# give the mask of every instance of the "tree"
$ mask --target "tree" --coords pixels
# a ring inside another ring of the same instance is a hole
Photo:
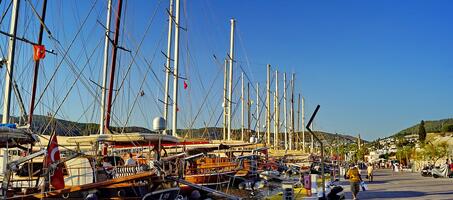
[[[437,145],[435,145],[429,142],[423,146],[423,154],[424,158],[429,160],[433,161],[434,165],[439,159],[443,158],[448,155],[448,144],[445,142],[440,143]]]
[[[419,141],[422,143],[424,143],[426,138],[426,132],[424,124],[424,123],[423,119],[420,123],[418,133],[419,137]]]
[[[396,156],[399,161],[405,165],[408,165],[411,159],[412,159],[412,155],[414,150],[414,147],[410,145],[406,145],[408,146],[398,147],[396,154]]]
[[[442,128],[442,132],[444,133],[449,132],[453,132],[453,124],[445,124],[447,125],[443,125]]]

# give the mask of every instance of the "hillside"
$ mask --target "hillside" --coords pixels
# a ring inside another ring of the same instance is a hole
[[[56,119],[50,124],[50,117],[47,116],[35,115],[31,129],[38,133],[48,135],[52,130],[56,130],[58,135],[73,136],[77,136],[95,134],[99,133],[99,125],[95,123],[81,123],[60,119]],[[222,139],[223,135],[223,128],[217,127],[204,127],[206,128],[190,129],[180,129],[178,131],[182,137],[193,138]],[[336,135],[331,133],[316,131],[315,132],[318,138],[329,143],[333,143],[337,142],[344,143],[348,143],[357,142],[357,139],[353,136],[341,134]],[[141,127],[125,127],[123,132],[153,132],[151,130]],[[233,139],[240,139],[241,131],[240,129],[233,129],[232,131]],[[122,127],[112,127],[111,130],[117,132],[122,132]],[[305,136],[307,142],[311,140],[310,132],[306,131]],[[16,124],[19,119],[13,116],[13,120]],[[249,138],[249,133],[245,133],[245,138]],[[280,133],[280,138],[284,138],[284,133]],[[261,132],[261,136],[266,133]],[[250,132],[254,133],[254,129]],[[300,132],[299,135],[303,135]],[[272,137],[273,133],[271,133]]]
[[[443,127],[451,125],[453,125],[453,119],[451,118],[449,119],[445,119],[429,121],[425,121],[425,128],[426,132],[431,133],[438,133],[442,132]],[[420,123],[414,125],[399,132],[394,135],[395,136],[401,136],[413,134],[418,134],[418,128]]]

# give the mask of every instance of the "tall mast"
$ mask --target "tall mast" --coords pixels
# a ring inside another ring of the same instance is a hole
[[[297,118],[297,135],[296,150],[299,150],[300,138],[300,114],[301,104],[300,106],[301,102],[301,96],[299,92],[298,97],[298,101]]]
[[[233,98],[232,93],[233,70],[234,56],[234,35],[235,23],[235,19],[231,19],[230,21],[231,25],[230,32],[230,49],[229,56],[230,60],[229,65],[229,88],[228,107],[228,140],[231,140],[231,132],[232,114],[232,102]]]
[[[270,66],[268,63],[267,68],[267,81],[266,90],[267,88],[266,95],[266,130],[267,128],[266,137],[266,143],[269,147],[270,145],[270,114],[271,116],[270,109]]]
[[[105,128],[109,128],[110,126],[111,112],[112,105],[113,89],[114,80],[115,76],[116,63],[117,51],[119,35],[120,23],[122,7],[122,0],[118,0],[118,5],[116,19],[116,23],[114,37],[112,51],[112,58],[111,65],[110,78],[108,95],[107,104],[107,110],[106,117]]]
[[[245,98],[244,93],[244,74],[242,71],[241,76],[241,141],[244,141],[244,124],[245,118],[244,112],[245,107],[244,103]]]
[[[305,100],[303,96],[302,99],[302,146],[304,154],[306,151],[305,146],[306,148],[305,139]]]
[[[175,31],[174,52],[174,73],[173,94],[173,108],[172,123],[173,121],[172,128],[172,134],[173,136],[177,136],[177,123],[178,101],[178,93],[179,71],[179,48],[180,26],[180,0],[175,0],[176,4],[176,8],[175,9],[176,13],[175,22]]]
[[[260,138],[260,115],[259,104],[260,100],[259,95],[259,83],[256,83],[256,112],[257,128],[257,139],[259,142]]]
[[[311,135],[311,142],[310,153],[314,153],[314,138],[313,134],[309,134]],[[311,130],[314,130],[313,126],[314,127],[313,123],[312,122],[311,126]]]
[[[228,120],[227,114],[228,110],[227,109],[227,89],[228,71],[228,59],[225,59],[224,64],[224,82],[223,105],[223,120],[224,118],[223,127],[223,140],[226,140],[227,128],[227,118]]]
[[[283,76],[283,81],[284,83],[283,87],[284,91],[283,93],[284,113],[284,125],[285,129],[284,132],[284,136],[285,150],[289,149],[288,148],[288,131],[287,114],[287,96],[286,73],[284,73]]]
[[[292,73],[291,86],[291,104],[290,117],[291,125],[289,143],[289,149],[292,150],[293,150],[294,135],[295,129],[294,130],[295,125],[294,118],[295,120],[294,113],[294,87],[295,75],[296,74]]]
[[[251,109],[250,92],[250,82],[247,82],[247,114],[248,112],[247,119],[247,132],[250,133],[246,135],[248,135],[248,138],[250,138],[251,128]]]
[[[274,104],[274,125],[274,148],[277,149],[278,149],[279,137],[278,138],[279,130],[279,106],[278,87],[278,70],[276,70],[275,73],[275,87]]]
[[[11,20],[9,34],[11,35],[9,38],[8,50],[7,67],[6,75],[5,80],[4,103],[3,106],[4,106],[2,119],[2,123],[9,123],[10,111],[11,89],[13,82],[14,60],[15,53],[16,37],[18,17],[19,6],[20,0],[13,0]]]
[[[163,118],[164,118],[167,123],[168,121],[168,109],[169,101],[168,103],[169,95],[169,88],[171,61],[171,48],[172,42],[173,22],[173,0],[170,0],[169,10],[168,25],[167,45],[166,62],[165,68],[166,72],[165,81],[164,107]],[[166,130],[168,126],[166,122]],[[167,130],[163,133],[167,134]]]
[[[102,89],[101,104],[101,114],[100,125],[99,130],[101,135],[105,133],[105,108],[106,88],[107,83],[108,63],[108,58],[109,48],[110,38],[109,40],[110,32],[111,14],[112,4],[112,0],[108,0],[107,11],[106,28],[105,33],[104,50],[104,54],[103,75],[103,79],[102,86],[101,91]]]
[[[34,111],[34,107],[36,92],[37,81],[39,69],[39,59],[35,61],[34,72],[33,78],[32,91],[30,105],[30,112],[28,118],[28,123],[31,127],[33,118]],[[44,29],[44,25],[43,24],[45,20],[47,3],[47,0],[44,0],[43,3],[42,11],[41,15],[41,19],[43,23],[40,23],[40,26],[38,38],[38,45],[41,45],[42,43]]]

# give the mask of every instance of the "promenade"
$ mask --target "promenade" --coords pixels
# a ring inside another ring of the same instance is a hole
[[[359,199],[407,199],[440,200],[453,200],[453,178],[441,178],[423,177],[418,173],[408,173],[410,172],[399,173],[392,177],[392,171],[388,169],[377,169],[375,172],[374,181],[370,182],[366,181],[368,185],[368,191],[361,191],[359,194]],[[349,182],[343,181],[341,183],[345,189],[346,195],[346,199],[353,199],[350,190]],[[364,174],[362,178],[365,178]]]

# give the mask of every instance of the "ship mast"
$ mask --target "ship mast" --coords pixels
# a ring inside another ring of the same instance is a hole
[[[231,135],[232,111],[232,90],[233,72],[234,52],[234,37],[235,23],[235,19],[231,19],[230,21],[231,25],[230,34],[230,43],[229,62],[229,88],[228,107],[228,140],[231,140]]]
[[[244,124],[245,118],[244,111],[245,107],[244,102],[245,102],[244,89],[244,74],[242,71],[241,76],[241,141],[244,141]]]
[[[278,138],[279,130],[279,106],[278,87],[278,70],[276,70],[275,73],[275,86],[274,105],[274,149],[278,149],[279,144],[278,146],[279,136]]]
[[[296,74],[292,73],[292,78],[290,83],[291,89],[291,101],[290,118],[291,126],[289,138],[289,149],[292,150],[293,150],[294,135],[295,129],[294,130],[295,125],[294,120],[295,119],[294,114],[294,85],[295,75]]]
[[[177,123],[178,101],[178,93],[179,71],[179,47],[180,25],[180,0],[175,0],[176,4],[176,8],[175,9],[176,13],[175,22],[175,31],[174,52],[174,70],[173,97],[173,104],[172,129],[172,134],[173,136],[177,136]]]
[[[169,101],[168,103],[169,97],[169,84],[171,68],[171,48],[172,42],[173,22],[173,0],[170,0],[169,11],[168,25],[167,46],[166,63],[165,67],[166,73],[165,81],[164,108],[163,117],[165,121],[166,122],[168,122],[168,109]],[[167,123],[166,124],[165,122],[166,126],[164,133],[167,134]]]
[[[256,112],[257,128],[257,141],[261,140],[260,139],[260,118],[259,103],[260,99],[259,98],[259,83],[256,83]]]
[[[105,133],[105,106],[107,78],[108,68],[108,59],[109,47],[110,39],[109,41],[110,32],[111,14],[112,4],[112,0],[108,0],[107,11],[106,25],[104,43],[104,53],[103,70],[102,89],[101,87],[102,92],[101,101],[101,114],[99,130],[99,134],[101,135]]]
[[[250,140],[251,133],[250,135],[251,131],[251,104],[252,104],[250,100],[250,82],[247,82],[247,113],[248,111],[247,116],[247,122],[248,126],[247,131],[248,134],[247,135]]]
[[[305,133],[305,99],[306,98],[302,97],[302,139],[303,151],[305,154],[306,150]]]
[[[266,145],[270,146],[270,123],[271,123],[270,119],[271,115],[270,110],[270,66],[268,63],[267,67],[267,71],[266,94]]]
[[[13,0],[12,9],[10,28],[9,35],[10,33],[8,48],[7,67],[5,81],[4,99],[3,110],[2,123],[9,123],[10,111],[11,90],[13,82],[14,61],[15,53],[16,37],[18,17],[19,10],[20,0]]]
[[[300,117],[301,97],[300,93],[298,94],[297,115],[297,142],[295,143],[296,147],[296,150],[299,150],[300,140]]]
[[[284,72],[283,77],[284,87],[283,85],[284,90],[283,95],[284,95],[283,99],[284,105],[284,125],[285,127],[284,134],[285,150],[289,149],[288,148],[288,131],[287,114],[287,96],[286,73],[285,74]]]
[[[105,124],[105,128],[109,129],[110,125],[111,114],[113,91],[113,87],[115,75],[116,61],[118,45],[119,34],[122,5],[122,0],[118,0],[118,5],[116,19],[116,23],[114,37],[112,49],[112,58],[111,65],[110,78],[108,95],[107,104],[107,110]]]
[[[227,90],[228,72],[228,59],[225,59],[224,64],[224,81],[223,104],[223,140],[225,141],[227,137],[226,138],[227,132],[227,124],[228,116],[227,111],[228,113],[227,106]]]

